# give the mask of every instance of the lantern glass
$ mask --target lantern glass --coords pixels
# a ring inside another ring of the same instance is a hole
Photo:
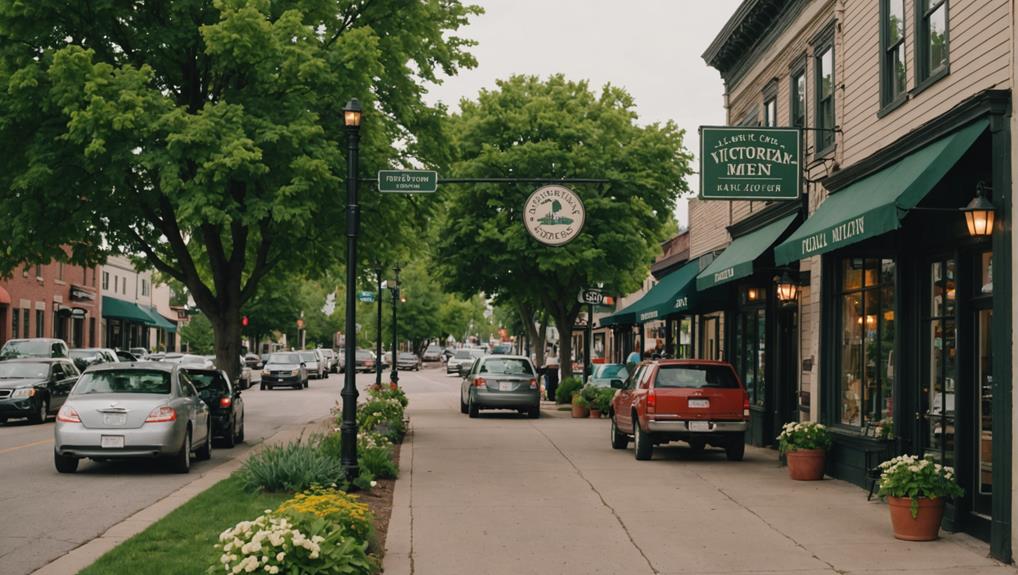
[[[784,303],[788,303],[794,301],[798,295],[798,286],[791,282],[783,280],[776,285],[777,296],[780,301]]]
[[[361,122],[362,115],[360,111],[356,110],[345,110],[344,113],[344,122],[346,126],[351,127],[359,127]]]
[[[965,213],[966,224],[969,235],[973,237],[984,237],[992,235],[992,231],[994,222],[994,212],[991,210],[978,209],[974,210],[966,210]]]

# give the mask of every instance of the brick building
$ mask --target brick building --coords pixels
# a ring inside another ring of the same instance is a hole
[[[24,266],[15,270],[10,278],[0,281],[0,343],[16,338],[37,337],[53,337],[65,340],[69,347],[88,347],[101,345],[101,300],[98,278],[100,271],[99,266],[87,268],[60,262],[53,262],[45,265]]]

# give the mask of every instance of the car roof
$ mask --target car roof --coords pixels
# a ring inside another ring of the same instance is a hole
[[[698,365],[706,365],[732,367],[730,363],[726,361],[702,359],[661,359],[657,360],[649,360],[642,363],[653,364],[663,366],[676,365],[680,366],[685,365],[693,366]]]
[[[157,371],[171,372],[180,368],[179,364],[173,363],[136,361],[138,362],[131,362],[109,363],[95,365],[89,368],[89,371],[109,371],[129,369],[145,369]]]
[[[67,358],[58,358],[41,357],[37,358],[18,358],[6,360],[2,363],[55,363],[59,362],[64,363],[71,361]]]
[[[36,341],[43,342],[49,342],[53,343],[57,342],[66,344],[63,339],[53,338],[12,338],[5,343],[18,342]]]
[[[500,354],[495,355],[486,355],[481,358],[483,360],[493,359],[495,360],[516,359],[523,360],[528,362],[531,360],[524,356],[520,355]]]

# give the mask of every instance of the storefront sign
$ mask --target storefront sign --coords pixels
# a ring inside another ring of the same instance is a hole
[[[700,127],[700,199],[737,200],[793,200],[799,198],[801,172],[800,159],[801,133],[799,129],[787,128]]]
[[[685,310],[689,305],[689,300],[688,296],[682,296],[675,299],[674,306],[673,306],[675,310]]]
[[[578,295],[578,303],[593,305],[601,305],[604,301],[605,297],[601,290],[597,289],[582,289]]]
[[[642,313],[639,318],[641,322],[644,321],[653,320],[658,318],[658,311],[654,310],[649,312]]]
[[[801,257],[808,257],[817,253],[822,253],[836,248],[843,243],[847,245],[858,241],[852,239],[865,234],[866,224],[866,216],[860,216],[806,237],[800,240]]]
[[[578,195],[570,189],[560,185],[548,185],[535,190],[526,201],[524,208],[524,221],[527,231],[537,240],[545,245],[556,246],[564,245],[580,234],[585,221],[585,209]]]
[[[72,285],[70,288],[70,301],[95,301],[96,297],[95,292],[83,287]]]

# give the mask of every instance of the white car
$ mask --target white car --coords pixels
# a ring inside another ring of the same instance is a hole
[[[471,348],[456,350],[446,363],[446,370],[447,374],[459,374],[461,365],[468,367],[473,364],[474,360],[485,355],[483,349]]]

